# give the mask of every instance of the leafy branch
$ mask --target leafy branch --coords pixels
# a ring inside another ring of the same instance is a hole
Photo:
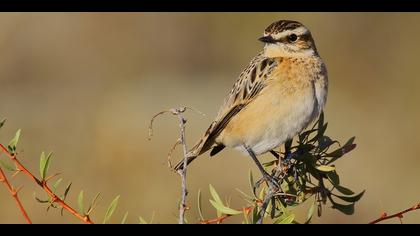
[[[48,181],[52,177],[44,178],[49,165],[49,161],[52,155],[48,155],[46,158],[45,155],[41,155],[41,163],[40,161],[41,166],[40,170],[41,174],[41,179],[39,179],[34,175],[18,160],[16,151],[16,146],[11,146],[9,145],[7,150],[1,143],[0,145],[0,151],[8,156],[11,161],[17,166],[16,173],[20,173],[21,172],[28,176],[33,182],[44,190],[51,198],[50,202],[51,204],[56,203],[64,209],[73,215],[77,218],[86,223],[91,224],[93,223],[88,215],[84,215],[78,212],[70,206],[61,198],[54,193],[48,185]]]
[[[324,117],[322,113],[316,123],[309,129],[299,134],[295,143],[291,140],[285,144],[284,151],[272,151],[274,159],[264,164],[265,168],[278,183],[281,188],[273,190],[270,184],[263,185],[264,178],[255,182],[251,172],[249,177],[251,188],[251,195],[241,192],[250,204],[238,210],[229,207],[229,204],[222,202],[214,187],[210,186],[210,192],[213,198],[209,200],[211,205],[217,210],[217,217],[207,219],[203,217],[201,202],[201,192],[199,192],[199,205],[200,223],[206,224],[215,223],[221,223],[231,216],[243,214],[245,219],[243,223],[252,223],[261,224],[265,218],[270,218],[275,223],[298,223],[295,219],[295,214],[289,209],[304,203],[309,199],[313,199],[305,222],[309,224],[315,211],[319,217],[322,213],[322,206],[331,203],[331,207],[345,214],[350,215],[354,213],[354,204],[363,197],[365,190],[357,194],[341,184],[339,175],[334,163],[356,147],[354,143],[355,137],[351,138],[343,145],[325,135],[328,123],[324,123]],[[172,109],[158,114],[154,117],[167,112],[178,115],[177,110]],[[185,133],[185,121],[181,126],[181,134]],[[185,144],[185,139],[179,139],[176,144]],[[249,218],[252,211],[251,220]]]
[[[94,198],[86,212],[84,208],[84,202],[83,191],[81,191],[78,197],[78,203],[79,211],[76,210],[67,203],[66,204],[66,199],[69,193],[71,187],[71,183],[68,184],[63,195],[60,196],[55,193],[59,185],[62,181],[62,179],[58,179],[51,187],[49,184],[52,179],[59,175],[59,174],[48,175],[49,166],[50,166],[52,158],[52,153],[46,154],[42,151],[39,164],[39,172],[40,178],[36,177],[33,173],[26,168],[18,158],[17,145],[21,134],[21,130],[18,130],[13,138],[7,146],[0,144],[0,155],[5,154],[14,166],[10,165],[6,162],[0,159],[0,182],[3,182],[5,186],[13,197],[28,224],[29,223],[33,223],[29,217],[18,196],[18,193],[21,188],[16,189],[12,186],[3,169],[13,172],[12,178],[20,173],[24,174],[27,176],[46,193],[49,199],[41,199],[35,196],[35,198],[39,203],[48,204],[47,212],[51,208],[60,208],[62,215],[64,210],[68,212],[83,222],[89,224],[95,223],[91,220],[90,216],[97,204],[99,193]],[[103,223],[108,222],[116,208],[119,200],[119,195],[110,204],[106,213]],[[4,124],[4,120],[0,124],[0,129]]]

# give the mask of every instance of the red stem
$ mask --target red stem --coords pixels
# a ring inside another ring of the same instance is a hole
[[[414,206],[402,211],[389,216],[385,214],[384,214],[379,218],[369,223],[370,224],[375,224],[380,222],[386,220],[393,218],[397,218],[401,219],[402,218],[404,214],[408,213],[408,212],[420,209],[420,203],[419,203]]]
[[[24,173],[29,177],[40,187],[51,197],[52,201],[58,204],[64,208],[67,211],[85,223],[89,224],[93,224],[93,223],[90,218],[79,213],[71,207],[64,201],[60,198],[51,190],[47,184],[47,182],[43,180],[42,181],[37,178],[28,170],[21,163],[17,158],[16,155],[9,153],[7,149],[1,144],[0,145],[1,151],[5,153],[16,165],[18,169],[18,171],[20,171]]]
[[[10,183],[7,178],[5,174],[1,168],[0,169],[0,182],[3,182],[6,187],[14,199],[19,208],[28,224],[32,224],[32,223],[29,217],[20,200],[18,196],[18,191],[15,190]]]

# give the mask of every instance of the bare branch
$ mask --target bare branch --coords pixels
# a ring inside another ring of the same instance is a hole
[[[399,212],[388,216],[386,213],[383,213],[380,218],[377,219],[369,223],[370,224],[376,224],[382,221],[394,218],[398,218],[402,224],[401,218],[402,220],[403,216],[403,215],[409,212],[414,211],[420,209],[420,203],[419,203],[414,206]]]
[[[188,192],[187,189],[187,184],[186,180],[187,172],[187,160],[188,160],[187,156],[188,150],[185,137],[185,128],[186,120],[183,116],[183,113],[188,109],[198,113],[204,114],[196,110],[188,107],[180,107],[178,108],[173,108],[168,110],[162,111],[153,116],[150,123],[149,128],[149,141],[153,133],[153,121],[159,116],[169,112],[173,115],[178,117],[180,130],[180,136],[176,143],[173,145],[168,154],[168,164],[171,168],[172,165],[170,160],[173,152],[178,145],[182,145],[183,151],[183,156],[184,168],[177,171],[181,178],[181,200],[179,208],[179,224],[185,224],[185,211],[187,210],[186,201]]]

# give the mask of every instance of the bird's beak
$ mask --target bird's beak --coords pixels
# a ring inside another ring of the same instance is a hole
[[[270,43],[268,44],[272,43],[276,43],[276,40],[271,36],[264,36],[258,39],[258,40],[265,43]]]

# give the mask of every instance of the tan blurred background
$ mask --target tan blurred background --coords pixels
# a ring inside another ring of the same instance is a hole
[[[314,219],[314,223],[366,223],[375,218],[384,210],[391,212],[404,209],[420,200],[419,172],[420,156],[418,152],[420,124],[420,84],[419,71],[420,14],[372,13],[126,13],[1,13],[0,18],[0,116],[9,120],[0,133],[0,142],[6,145],[18,128],[23,129],[19,148],[21,160],[37,174],[40,151],[54,151],[55,155],[51,170],[62,173],[63,183],[74,182],[69,200],[74,206],[79,190],[84,189],[86,198],[91,198],[99,191],[103,197],[93,219],[100,222],[109,203],[116,195],[121,194],[120,204],[111,222],[118,223],[125,211],[129,211],[128,223],[136,223],[139,215],[149,220],[155,211],[155,223],[176,223],[177,203],[179,196],[179,177],[167,169],[165,155],[178,136],[177,120],[171,116],[161,117],[155,124],[155,135],[152,141],[147,140],[147,126],[152,115],[164,109],[184,105],[195,107],[208,115],[203,117],[192,113],[188,114],[187,138],[189,144],[195,142],[216,114],[219,106],[241,70],[263,46],[256,40],[271,22],[281,19],[299,20],[311,29],[321,55],[327,63],[330,80],[330,91],[325,112],[329,125],[327,134],[342,141],[356,135],[357,149],[337,163],[343,184],[358,192],[366,188],[366,194],[357,205],[354,216],[347,216],[325,207],[323,217]],[[252,161],[236,151],[228,150],[210,160],[206,155],[193,164],[189,170],[189,204],[195,209],[198,188],[202,188],[206,217],[216,216],[208,201],[208,184],[213,184],[224,198],[231,197],[234,208],[246,205],[235,188],[248,191],[247,173],[250,168],[257,172]],[[15,186],[24,185],[21,197],[35,223],[79,223],[66,213],[62,218],[56,210],[46,213],[45,207],[32,200],[33,191],[44,197],[23,175],[14,180]],[[0,223],[24,223],[23,219],[7,191],[0,187]],[[403,221],[409,223],[420,223],[420,211],[405,215]],[[196,209],[188,212],[190,222],[198,222]],[[300,209],[298,219],[305,219],[305,209]],[[240,222],[242,218],[238,217],[227,222]]]

